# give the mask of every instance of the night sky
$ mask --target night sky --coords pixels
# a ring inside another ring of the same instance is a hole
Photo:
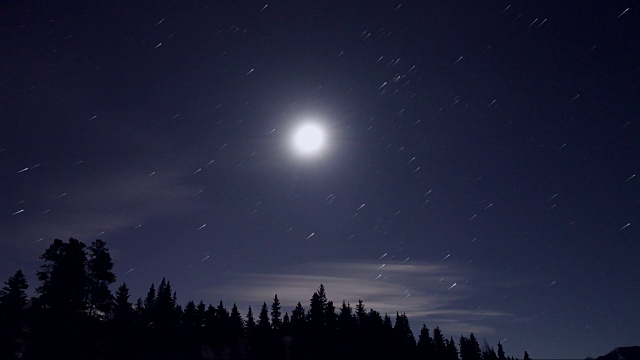
[[[640,10],[633,1],[317,1],[188,1],[3,1],[0,9],[0,278],[3,282],[19,268],[28,274],[33,295],[41,255],[53,239],[106,240],[114,261],[118,285],[126,281],[135,300],[166,276],[183,305],[190,299],[256,309],[277,294],[287,312],[300,300],[307,309],[311,295],[323,282],[329,299],[338,304],[363,300],[366,307],[391,314],[406,312],[416,335],[423,322],[457,339],[472,332],[494,345],[503,340],[507,354],[521,357],[525,349],[535,358],[580,358],[605,354],[616,346],[639,345],[640,217]],[[325,129],[325,148],[311,155],[296,154],[292,146],[292,131],[308,121]]]

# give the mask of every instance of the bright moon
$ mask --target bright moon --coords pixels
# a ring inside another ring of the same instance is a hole
[[[317,153],[325,146],[325,132],[321,127],[315,124],[306,124],[299,127],[293,134],[293,147],[296,152],[302,155],[309,155]]]

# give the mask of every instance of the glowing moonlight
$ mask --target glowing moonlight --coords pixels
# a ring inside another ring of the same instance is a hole
[[[319,125],[313,124],[305,124],[296,129],[293,134],[293,148],[295,152],[301,155],[311,155],[319,153],[325,147],[325,132]]]

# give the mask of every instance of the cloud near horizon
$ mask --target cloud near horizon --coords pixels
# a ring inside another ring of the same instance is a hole
[[[203,209],[205,203],[197,195],[199,187],[182,183],[185,175],[177,172],[165,172],[130,176],[124,176],[120,173],[114,173],[107,177],[98,177],[87,183],[76,183],[71,186],[53,186],[63,190],[55,194],[39,194],[45,200],[31,207],[27,207],[25,211],[37,213],[36,217],[25,218],[21,227],[19,222],[15,228],[5,231],[6,238],[16,237],[32,240],[22,243],[26,246],[41,239],[47,242],[55,238],[64,239],[71,237],[90,242],[104,234],[109,234],[127,229],[133,229],[139,225],[143,226],[151,220],[194,212]]]
[[[470,332],[486,334],[493,334],[495,321],[519,322],[524,320],[511,313],[479,307],[468,308],[471,298],[479,296],[478,273],[472,269],[465,270],[452,264],[402,263],[391,263],[379,264],[368,262],[328,262],[303,264],[278,273],[238,273],[229,275],[229,281],[222,286],[202,289],[200,292],[206,297],[216,296],[225,299],[234,299],[239,307],[252,306],[255,314],[263,303],[271,304],[274,294],[277,294],[284,311],[290,312],[299,301],[307,309],[310,296],[323,284],[328,298],[338,310],[343,300],[350,303],[353,308],[360,298],[366,307],[393,316],[397,312],[406,314],[409,318],[416,337],[423,322],[430,328],[438,326],[447,334],[466,334]]]

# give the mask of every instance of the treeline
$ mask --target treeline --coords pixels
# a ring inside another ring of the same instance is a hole
[[[256,313],[250,306],[243,317],[235,304],[228,310],[221,301],[217,306],[190,301],[183,307],[177,303],[177,295],[171,288],[171,284],[163,278],[157,287],[152,283],[146,296],[132,303],[127,285],[123,283],[113,295],[109,287],[116,281],[111,257],[104,241],[96,240],[88,246],[74,238],[66,242],[56,239],[40,258],[44,261],[36,275],[41,285],[35,289],[37,297],[27,298],[28,283],[20,269],[6,281],[0,293],[0,359],[311,359],[365,359],[478,360],[514,360],[506,356],[501,344],[497,344],[497,351],[485,343],[482,349],[473,333],[459,338],[458,343],[452,338],[446,339],[437,326],[431,332],[424,324],[416,341],[405,314],[396,313],[393,322],[390,316],[366,308],[361,300],[353,307],[344,301],[337,308],[326,296],[323,284],[311,297],[308,310],[299,302],[290,314],[282,311],[277,293],[268,306],[266,301]],[[526,351],[523,359],[529,360]]]

